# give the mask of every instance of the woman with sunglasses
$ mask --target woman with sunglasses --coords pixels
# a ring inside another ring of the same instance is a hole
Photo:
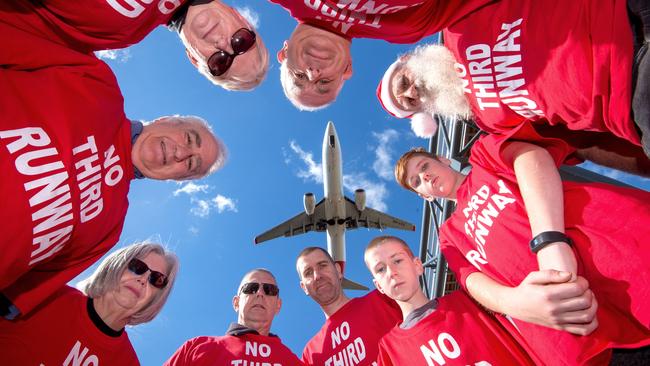
[[[148,243],[136,243],[114,252],[104,259],[92,275],[78,284],[79,290],[66,285],[28,316],[15,321],[0,320],[0,365],[59,365],[64,364],[139,366],[136,354],[124,329],[128,325],[136,325],[150,321],[160,312],[168,297],[174,282],[178,268],[178,261],[175,255],[158,244]]]

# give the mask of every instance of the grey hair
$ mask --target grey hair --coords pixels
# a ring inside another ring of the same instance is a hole
[[[256,74],[254,79],[248,80],[239,78],[234,75],[227,75],[213,76],[210,72],[209,68],[207,64],[207,59],[194,48],[190,44],[187,40],[184,33],[181,28],[179,35],[185,48],[197,62],[196,66],[199,72],[215,85],[219,86],[230,91],[249,91],[260,85],[267,75],[269,66],[269,53],[261,38],[257,33],[256,41],[256,45],[252,51],[256,51],[261,59],[261,67]],[[250,26],[251,30],[254,27]]]
[[[172,289],[176,278],[179,267],[179,263],[176,255],[159,244],[147,242],[146,241],[133,244],[115,251],[103,260],[92,275],[78,283],[77,287],[89,297],[94,298],[102,297],[109,292],[118,288],[119,282],[131,259],[137,258],[141,259],[145,257],[150,253],[155,253],[163,256],[167,264],[167,268],[166,272],[168,280],[168,284],[162,289],[154,291],[154,294],[149,302],[143,306],[143,308],[129,318],[128,325],[135,325],[148,322],[155,318],[165,304]]]
[[[242,287],[245,283],[244,281],[246,278],[254,273],[261,272],[265,273],[272,277],[276,284],[277,286],[277,280],[273,273],[269,270],[265,268],[256,268],[247,272],[243,275],[238,288],[237,291],[237,295],[239,295],[239,291],[240,293]]]
[[[285,59],[280,62],[280,79],[283,90],[286,97],[292,104],[295,107],[301,111],[306,111],[311,112],[320,110],[325,108],[332,104],[334,100],[330,101],[330,102],[323,105],[317,106],[308,106],[302,103],[298,98],[301,89],[297,87],[294,83],[289,71],[287,64],[287,60]]]

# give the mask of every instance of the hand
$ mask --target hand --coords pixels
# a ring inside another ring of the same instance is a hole
[[[554,270],[543,270],[530,273],[517,287],[513,288],[512,295],[503,300],[503,308],[509,310],[505,312],[512,317],[520,320],[579,335],[587,335],[594,331],[598,326],[596,315],[598,304],[585,278],[578,276],[573,280],[574,274],[567,272],[561,272]]]

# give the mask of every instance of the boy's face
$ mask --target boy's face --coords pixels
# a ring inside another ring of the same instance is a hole
[[[456,190],[463,179],[462,175],[450,168],[450,162],[447,158],[439,157],[440,161],[434,159],[430,157],[420,155],[416,155],[408,160],[406,167],[407,184],[421,197],[428,200],[432,200],[435,198],[451,198],[455,197]]]
[[[365,255],[365,261],[373,277],[373,282],[379,291],[397,301],[407,302],[420,290],[418,277],[423,274],[423,267],[419,258],[413,258],[399,242],[388,240],[378,246],[368,251]]]

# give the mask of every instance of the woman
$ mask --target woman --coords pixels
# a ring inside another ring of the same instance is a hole
[[[538,138],[540,146],[519,142],[492,135],[484,137],[473,146],[470,161],[473,171],[466,177],[452,170],[447,159],[434,157],[423,151],[411,151],[402,156],[396,167],[396,177],[402,186],[429,200],[439,197],[457,200],[457,209],[440,229],[440,246],[450,266],[457,274],[460,282],[474,298],[493,311],[509,315],[530,348],[544,363],[549,365],[600,364],[609,360],[612,348],[636,348],[650,344],[650,306],[648,302],[650,274],[647,264],[647,239],[650,235],[650,192],[595,183],[560,182],[557,166],[573,152],[562,140]]]
[[[16,321],[0,320],[0,365],[59,365],[63,364],[104,365],[140,365],[136,355],[124,329],[126,325],[136,325],[150,321],[160,312],[168,297],[174,282],[178,268],[178,261],[175,255],[158,244],[148,243],[136,243],[114,252],[104,259],[92,275],[78,284],[81,291],[68,286],[61,289],[28,316]]]

